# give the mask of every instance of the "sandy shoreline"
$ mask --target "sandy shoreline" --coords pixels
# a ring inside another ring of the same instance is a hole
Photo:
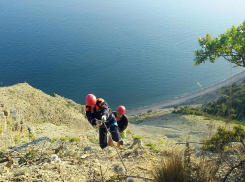
[[[232,80],[232,82],[237,82],[241,81],[245,79],[245,71],[240,72],[222,81],[205,88],[201,89],[203,90],[198,90],[192,93],[184,95],[180,97],[175,98],[158,103],[153,104],[137,108],[133,109],[127,111],[127,115],[130,116],[139,114],[143,112],[147,112],[149,110],[153,110],[162,109],[171,108],[175,106],[183,104],[189,100],[208,94],[224,86],[226,86],[230,84]],[[198,102],[200,102],[200,98]]]

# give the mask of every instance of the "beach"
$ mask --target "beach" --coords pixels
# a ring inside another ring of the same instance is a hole
[[[178,106],[187,105],[202,104],[216,99],[221,96],[216,92],[215,91],[220,88],[226,86],[230,85],[231,83],[244,81],[245,77],[245,70],[241,72],[236,74],[230,77],[215,84],[209,86],[200,90],[195,91],[195,92],[178,97],[168,100],[153,104],[133,109],[127,111],[127,115],[130,116],[136,115],[149,110],[155,110],[171,108]]]

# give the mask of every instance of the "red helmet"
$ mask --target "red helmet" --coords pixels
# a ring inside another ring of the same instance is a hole
[[[96,103],[96,98],[93,94],[89,94],[87,95],[85,100],[87,105],[89,106],[97,104]]]
[[[117,111],[123,114],[126,112],[126,108],[123,106],[119,106],[117,109]]]

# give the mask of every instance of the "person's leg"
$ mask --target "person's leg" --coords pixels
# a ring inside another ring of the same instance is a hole
[[[114,143],[113,145],[112,137],[111,133],[108,139],[108,145],[112,147],[113,147]]]
[[[120,134],[120,135],[122,139],[126,137],[126,130],[125,130],[121,133]],[[119,147],[120,149],[121,145],[118,141],[117,146],[118,149]]]
[[[112,136],[112,140],[116,142],[119,142],[121,139],[120,133],[118,129],[118,126],[114,126],[116,125],[110,127],[110,131]]]
[[[99,128],[99,140],[100,146],[103,150],[106,146],[107,148],[108,143],[107,142],[107,132],[105,128]]]
[[[120,135],[122,139],[125,138],[126,138],[126,130],[125,130],[121,133],[120,134]]]
[[[110,133],[111,131],[113,141],[120,143],[122,144],[120,145],[119,148],[117,143],[117,146],[118,147],[119,149],[121,145],[123,145],[123,142],[121,138],[120,133],[117,126],[113,126],[111,127],[110,128]]]

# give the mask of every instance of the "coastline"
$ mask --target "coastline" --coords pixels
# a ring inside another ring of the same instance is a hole
[[[228,78],[217,83],[211,85],[200,90],[178,97],[149,105],[129,110],[125,113],[129,116],[131,116],[146,112],[149,110],[158,110],[163,109],[172,108],[176,106],[184,105],[199,104],[205,102],[203,101],[207,101],[207,97],[203,96],[207,96],[211,93],[224,86],[225,86],[229,85],[232,81],[232,83],[236,82],[240,82],[245,79],[245,71],[242,71]],[[214,98],[218,98],[218,94],[217,92],[215,97],[214,95]],[[192,102],[190,101],[193,100]]]

